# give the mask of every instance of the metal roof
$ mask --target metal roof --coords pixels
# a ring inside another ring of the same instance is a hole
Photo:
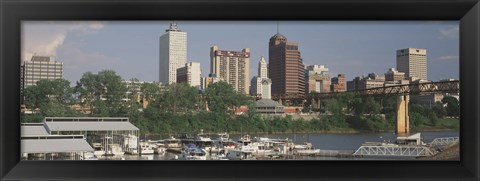
[[[21,153],[48,153],[69,152],[92,151],[94,149],[83,139],[26,139],[21,141]]]
[[[22,125],[21,128],[21,136],[34,135],[47,135],[49,134],[43,125]]]
[[[45,122],[45,123],[47,127],[50,131],[118,131],[129,130],[127,131],[134,130],[139,130],[139,128],[138,128],[129,122],[122,121],[120,122],[99,122],[95,121],[89,122],[48,122],[49,121]]]

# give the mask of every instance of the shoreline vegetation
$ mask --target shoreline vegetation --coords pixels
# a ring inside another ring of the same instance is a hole
[[[245,134],[254,135],[270,135],[291,134],[349,134],[370,133],[389,133],[394,132],[393,130],[389,131],[370,131],[348,130],[329,130],[327,131],[317,131],[311,132],[307,131],[289,132],[228,132],[228,134],[233,135],[241,135]],[[425,132],[423,131],[431,132],[452,131],[457,131],[460,129],[442,128],[422,128],[418,129],[412,131],[414,132]],[[141,135],[146,136],[173,136],[178,133],[144,133]],[[206,134],[212,135],[212,136],[217,134],[226,133],[224,132],[203,132]],[[194,131],[196,132],[188,132],[193,135],[199,131]]]
[[[76,86],[71,87],[70,82],[64,79],[48,80],[40,80],[35,85],[25,88],[23,95],[25,108],[21,109],[33,111],[32,114],[21,113],[21,123],[41,122],[46,117],[128,117],[131,123],[140,129],[141,134],[176,133],[182,132],[197,133],[202,129],[206,133],[218,133],[227,132],[231,134],[258,133],[272,134],[277,133],[330,133],[393,132],[396,124],[396,96],[371,97],[367,96],[358,97],[351,93],[339,93],[333,98],[322,100],[319,106],[315,106],[308,100],[293,100],[289,103],[283,101],[285,106],[303,105],[301,112],[295,113],[312,115],[312,119],[306,120],[302,118],[294,119],[292,115],[280,116],[263,116],[256,112],[254,97],[236,92],[231,85],[222,81],[209,85],[203,92],[184,83],[179,83],[168,85],[161,85],[157,83],[142,83],[137,79],[130,79],[128,87],[121,77],[111,70],[103,70],[96,74],[89,72],[84,73],[81,79],[76,82]],[[422,105],[413,95],[409,103],[410,125],[411,133],[420,130],[459,130],[459,102],[455,97],[445,96],[440,103],[435,103],[428,106]],[[238,116],[236,110],[242,106],[249,108]]]

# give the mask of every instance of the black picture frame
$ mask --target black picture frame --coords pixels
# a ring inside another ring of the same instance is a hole
[[[477,0],[327,0],[320,1],[314,0],[279,1],[273,0],[165,0],[161,1],[145,0],[136,1],[82,0],[0,0],[0,38],[1,42],[0,55],[0,131],[0,179],[5,180],[223,180],[457,180],[468,181],[479,180],[479,137],[479,99],[480,87],[479,83],[480,57],[480,5]],[[20,29],[22,20],[393,20],[460,20],[460,48],[461,112],[460,139],[461,161],[240,161],[231,161],[225,162],[217,161],[195,162],[173,161],[20,161],[19,91],[20,87]]]

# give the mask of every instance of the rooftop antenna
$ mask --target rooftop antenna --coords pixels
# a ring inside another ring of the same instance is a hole
[[[277,20],[277,35],[279,32],[279,22]]]

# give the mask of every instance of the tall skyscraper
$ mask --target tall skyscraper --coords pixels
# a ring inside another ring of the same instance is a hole
[[[198,62],[188,62],[190,63],[186,63],[185,66],[181,67],[177,69],[177,83],[185,82],[191,86],[195,87],[200,90],[201,88],[201,72],[200,63]]]
[[[177,69],[185,65],[187,57],[187,33],[180,30],[175,23],[171,23],[169,29],[167,29],[165,34],[160,37],[160,43],[159,50],[160,48],[159,57],[159,81],[163,84],[170,84],[178,82],[176,79]]]
[[[278,32],[270,38],[269,43],[269,61],[268,72],[269,76],[272,81],[272,94],[305,94],[305,77],[304,73],[305,68],[300,53],[297,42],[288,42],[286,37]]]
[[[428,80],[427,77],[427,53],[426,49],[411,48],[407,48],[405,49],[401,49],[396,51],[396,60],[397,70],[405,73],[405,78],[408,79],[411,77],[417,78],[423,80]]]
[[[216,45],[211,47],[210,55],[211,61],[211,73],[222,79],[232,85],[237,92],[248,94],[250,85],[249,76],[250,48],[245,48],[241,51],[218,50],[220,49]]]

